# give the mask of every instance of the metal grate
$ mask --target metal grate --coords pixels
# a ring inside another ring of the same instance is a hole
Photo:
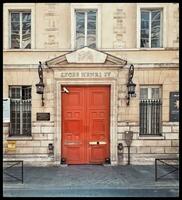
[[[21,86],[23,87],[17,86],[13,86],[11,87],[10,88],[10,99],[11,97],[10,106],[11,113],[10,116],[11,121],[10,128],[10,136],[14,135],[18,136],[19,135],[31,135],[31,87],[29,86]]]
[[[145,100],[141,100],[140,103],[140,135],[161,135],[161,110],[162,104],[160,99],[149,99]]]

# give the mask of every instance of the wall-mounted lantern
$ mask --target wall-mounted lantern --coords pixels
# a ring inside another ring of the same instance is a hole
[[[132,65],[130,65],[128,77],[128,81],[127,85],[128,91],[126,99],[127,99],[127,105],[129,105],[130,101],[130,97],[136,97],[135,89],[136,85],[137,84],[133,83],[132,78],[133,78],[134,70],[134,66]]]
[[[42,106],[44,106],[44,96],[43,98],[44,90],[44,86],[45,88],[43,81],[43,71],[41,62],[39,60],[38,72],[39,78],[40,80],[38,84],[36,84],[36,93],[38,94],[42,94],[42,99],[41,97],[42,102]]]

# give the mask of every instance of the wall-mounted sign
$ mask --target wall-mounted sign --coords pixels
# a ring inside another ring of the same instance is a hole
[[[50,113],[36,113],[37,121],[49,121],[50,119]]]
[[[61,72],[60,75],[61,78],[108,78],[112,77],[112,73],[108,71],[103,72],[101,71],[97,72],[99,71],[95,71],[79,72],[75,72],[71,71],[69,72]]]
[[[15,152],[16,150],[16,141],[7,141],[7,151],[10,152]]]
[[[7,123],[10,122],[10,98],[3,98],[3,122]]]
[[[170,92],[170,121],[173,122],[178,122],[179,120],[179,92]]]

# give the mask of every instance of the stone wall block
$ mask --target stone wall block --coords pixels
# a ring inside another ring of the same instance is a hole
[[[166,139],[178,139],[179,138],[179,134],[177,133],[166,133],[165,136]]]
[[[41,141],[41,142],[40,146],[43,147],[47,147],[48,148],[49,143],[53,143],[53,141],[51,140],[47,141]]]
[[[34,134],[32,135],[34,140],[47,140],[48,138],[47,134],[43,134],[42,133],[38,134]]]
[[[164,147],[151,147],[151,153],[164,153]]]
[[[150,147],[137,147],[137,153],[150,153]]]
[[[179,126],[172,126],[172,132],[179,132]]]
[[[41,133],[53,133],[54,131],[54,127],[42,127],[41,131],[43,132]]]
[[[118,127],[118,132],[130,131],[129,130],[129,126],[126,126],[122,127]]]
[[[131,126],[130,129],[131,131],[135,132],[139,132],[139,126]]]
[[[179,153],[179,148],[177,147],[165,147],[165,153]]]
[[[152,147],[156,147],[160,146],[158,147],[167,146],[171,146],[171,140],[133,140],[132,142],[132,146],[141,146],[150,147],[154,146]]]
[[[171,140],[171,146],[175,146],[175,147],[179,146],[179,140]]]
[[[167,133],[171,132],[171,126],[164,126],[163,125],[162,130],[165,134],[167,131]]]

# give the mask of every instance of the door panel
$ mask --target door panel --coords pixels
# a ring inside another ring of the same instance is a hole
[[[66,158],[66,162],[72,164],[80,163],[80,164],[85,162],[84,149],[84,118],[84,88],[72,87],[71,88],[70,86],[66,88],[70,91],[69,94],[65,93],[62,93],[62,134],[62,157]]]
[[[95,142],[98,144],[89,144],[88,151],[89,159],[90,163],[103,163],[105,162],[105,158],[109,157],[109,115],[110,117],[109,110],[109,98],[110,100],[109,91],[109,87],[103,86],[99,87],[92,87],[88,88],[87,100],[88,104],[87,108],[88,118],[89,123],[88,126],[88,136],[89,142]]]
[[[110,90],[109,86],[65,86],[69,91],[69,93],[62,93],[62,153],[62,157],[66,158],[66,162],[69,164],[88,164],[93,163],[97,164],[105,162],[105,158],[109,157],[109,121],[110,111],[109,107],[110,99]]]

